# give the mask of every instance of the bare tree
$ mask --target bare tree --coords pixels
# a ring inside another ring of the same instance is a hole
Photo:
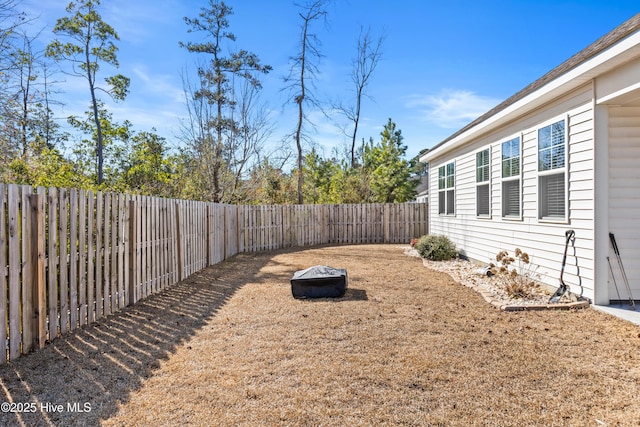
[[[52,98],[52,95],[60,92],[53,87],[60,81],[50,79],[52,74],[47,63],[42,61],[41,68],[40,98],[36,112],[35,133],[37,138],[40,138],[47,147],[52,148],[54,147],[65,148],[60,146],[67,140],[68,136],[67,132],[60,132],[60,126],[55,120],[51,106],[55,105],[59,106],[64,104],[62,102]]]
[[[379,62],[382,57],[382,47],[385,36],[373,37],[369,28],[366,32],[361,28],[357,44],[357,53],[354,59],[350,76],[355,97],[354,104],[349,106],[340,105],[337,107],[353,126],[351,132],[344,130],[351,140],[350,148],[351,166],[356,168],[356,139],[361,116],[362,102],[364,96],[367,96],[366,91],[369,81]]]
[[[206,184],[213,182],[215,166],[213,143],[215,140],[214,129],[209,125],[214,121],[217,114],[215,106],[202,97],[194,96],[200,88],[190,81],[187,72],[183,71],[182,80],[187,110],[187,118],[182,124],[180,137],[189,150],[188,156],[191,160],[190,175],[200,190],[200,199],[209,201],[214,200],[216,192],[213,186]]]
[[[273,124],[269,119],[268,108],[259,98],[260,88],[244,79],[237,83],[237,87],[229,88],[229,102],[233,105],[227,119],[234,124],[223,134],[223,143],[217,152],[217,129],[210,125],[217,120],[217,106],[200,97],[193,95],[202,88],[191,82],[186,72],[183,72],[182,78],[187,108],[187,118],[182,124],[180,139],[189,149],[193,167],[192,178],[201,192],[198,196],[206,200],[216,200],[223,203],[238,202],[242,200],[241,188],[253,167],[260,163],[261,152],[264,156],[264,145],[273,132]],[[211,185],[216,178],[219,184],[217,188]],[[219,162],[220,168],[215,167]]]
[[[298,113],[296,128],[294,134],[297,151],[297,196],[298,204],[303,204],[303,148],[302,143],[305,137],[304,124],[308,119],[305,110],[307,106],[318,106],[319,104],[313,94],[313,82],[318,73],[317,62],[322,56],[319,48],[320,42],[316,35],[310,31],[310,27],[313,22],[326,17],[327,13],[325,9],[330,0],[312,0],[303,5],[296,4],[301,10],[299,15],[302,20],[299,46],[299,50],[296,56],[291,58],[292,65],[289,75],[284,80],[292,94],[291,98],[297,106]]]
[[[232,202],[239,201],[240,185],[253,167],[259,164],[260,153],[263,149],[265,143],[273,133],[273,125],[268,116],[268,110],[265,104],[260,101],[258,88],[246,80],[241,83],[234,107],[237,113],[235,132],[231,136],[227,145],[227,161],[232,181],[228,187],[229,193],[225,198]]]

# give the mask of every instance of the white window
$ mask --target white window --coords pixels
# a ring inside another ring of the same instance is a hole
[[[539,129],[538,134],[538,180],[539,200],[538,213],[539,219],[566,221],[566,186],[566,134],[565,119]]]
[[[517,137],[502,143],[502,216],[506,218],[521,218],[521,162],[520,137]]]
[[[490,151],[488,148],[476,153],[476,212],[477,216],[490,216],[490,210]]]
[[[444,166],[439,167],[438,172],[438,212],[442,215],[455,215],[455,164],[452,162]]]

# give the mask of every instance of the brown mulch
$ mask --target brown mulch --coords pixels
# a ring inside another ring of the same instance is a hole
[[[640,327],[591,309],[564,311],[508,312],[497,310],[472,290],[453,281],[449,275],[424,268],[421,260],[406,255],[398,245],[327,246],[256,254],[243,254],[197,273],[185,281],[118,314],[55,341],[46,348],[0,367],[0,393],[4,402],[36,404],[36,412],[0,412],[0,425],[211,426],[307,425],[312,426],[400,425],[485,426],[640,426]],[[295,301],[288,282],[294,271],[318,264],[348,269],[349,288],[344,298]],[[62,404],[62,412],[51,410]]]

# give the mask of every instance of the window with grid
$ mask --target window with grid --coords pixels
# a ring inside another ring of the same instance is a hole
[[[566,147],[565,141],[566,137],[565,121],[561,120],[538,130],[538,172],[539,206],[538,210],[540,219],[562,220],[566,219]]]
[[[486,149],[477,153],[476,154],[476,206],[477,216],[490,216],[490,150]]]
[[[517,137],[502,143],[502,213],[503,217],[520,218],[521,213],[521,199],[520,195],[521,191],[520,179],[521,171],[521,165],[520,138]]]
[[[455,213],[455,167],[453,162],[438,168],[438,213],[444,215],[454,215]]]

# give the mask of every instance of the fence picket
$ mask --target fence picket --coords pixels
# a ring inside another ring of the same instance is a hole
[[[96,210],[95,214],[96,222],[96,233],[95,266],[96,270],[95,285],[96,320],[98,320],[105,315],[103,307],[103,288],[102,284],[103,280],[103,234],[104,229],[103,225],[104,217],[104,196],[102,192],[98,192],[96,195]]]
[[[136,279],[135,290],[135,301],[138,301],[144,298],[144,276],[143,272],[144,246],[143,234],[145,217],[144,204],[144,196],[136,196],[135,200],[136,230],[136,251],[135,256],[136,260],[135,263],[136,267],[135,274]]]
[[[183,209],[184,219],[182,229],[184,233],[182,237],[182,246],[184,250],[184,278],[188,277],[191,273],[192,256],[192,252],[191,247],[193,242],[192,237],[192,232],[191,227],[193,207],[193,201],[187,201],[184,205],[184,211]]]
[[[49,234],[47,258],[48,256],[48,302],[49,340],[56,338],[58,334],[58,297],[57,280],[58,264],[58,228],[57,220],[58,206],[58,194],[56,188],[50,188],[48,192],[48,232]],[[4,220],[0,220],[3,225]],[[3,267],[6,264],[2,263]]]
[[[103,248],[102,259],[103,271],[102,294],[102,303],[104,316],[111,314],[110,309],[110,280],[111,276],[110,261],[110,255],[111,219],[111,199],[112,201],[111,193],[106,193],[104,196],[104,217],[103,226],[104,230],[103,237]]]
[[[136,261],[136,266],[135,275],[136,279],[135,290],[135,302],[143,298],[143,277],[142,273],[143,247],[142,238],[143,206],[143,198],[140,196],[136,196],[136,207],[135,211],[136,217],[136,255],[135,253]]]
[[[157,206],[155,197],[151,201],[150,205],[151,210],[150,214],[151,222],[151,269],[151,293],[157,293],[158,291],[158,233],[157,235],[158,213]]]
[[[114,313],[117,309],[118,285],[118,245],[119,226],[118,209],[118,198],[116,194],[111,194],[111,225],[110,262],[111,267],[110,270],[110,281],[109,285],[110,293],[110,313]]]
[[[64,334],[68,332],[69,328],[68,282],[68,248],[67,243],[69,238],[68,223],[68,193],[66,189],[61,189],[59,195],[59,203],[60,207],[59,214],[59,274],[59,295],[60,307],[59,312],[60,334]]]
[[[8,229],[9,239],[8,243],[9,265],[9,325],[10,347],[9,351],[10,359],[16,358],[20,355],[21,349],[20,311],[20,274],[21,262],[20,258],[19,221],[19,213],[20,203],[18,186],[11,183],[8,187]]]
[[[78,303],[77,297],[78,261],[78,197],[76,188],[69,191],[69,280],[69,311],[70,317],[69,330],[74,331],[78,324],[78,313],[77,309]]]
[[[95,197],[93,191],[89,190],[87,194],[87,277],[87,323],[92,323],[96,320],[95,295],[95,220]]]
[[[31,321],[32,331],[32,343],[40,348],[44,347],[46,339],[46,305],[45,254],[45,187],[38,187],[36,194],[30,197],[30,201],[31,239],[31,262],[33,270],[32,275],[32,283],[27,285],[32,288],[32,300],[27,303],[32,305],[32,317]]]
[[[147,246],[148,242],[147,227],[148,211],[147,213],[148,197],[141,197],[141,205],[140,228],[140,241],[141,249],[140,258],[141,256],[139,267],[140,269],[141,279],[139,299],[147,298],[148,294],[147,255]]]
[[[87,323],[87,270],[86,266],[87,256],[87,230],[86,226],[87,218],[87,199],[85,190],[80,190],[79,195],[79,219],[78,223],[79,233],[79,242],[78,273],[79,283],[78,293],[79,315],[79,325],[82,326]]]
[[[160,206],[159,204],[160,213],[159,211],[160,231],[160,238],[161,246],[160,244],[161,256],[159,262],[160,262],[161,286],[161,290],[166,288],[168,286],[167,277],[168,277],[167,264],[168,259],[167,258],[168,253],[167,236],[166,211],[166,199],[159,199]]]
[[[165,237],[165,248],[166,252],[165,259],[165,271],[166,277],[165,282],[165,286],[169,286],[173,284],[172,277],[174,257],[172,250],[172,236],[171,215],[170,200],[163,200],[164,208]]]
[[[180,213],[181,225],[180,223],[181,237],[180,241],[183,254],[182,258],[183,264],[183,271],[181,280],[189,276],[190,258],[190,230],[189,224],[191,219],[191,202],[187,201],[182,204]]]
[[[118,289],[117,308],[120,309],[126,307],[125,294],[125,273],[128,269],[127,258],[125,252],[127,247],[126,240],[126,234],[128,230],[127,225],[127,212],[125,208],[125,196],[119,193],[118,198],[118,270]]]
[[[21,288],[22,300],[22,349],[23,353],[29,352],[32,346],[33,340],[33,333],[31,321],[33,315],[32,306],[29,302],[32,300],[32,289],[31,285],[32,281],[31,250],[31,223],[29,213],[29,198],[32,193],[31,187],[27,186],[20,186],[21,192],[21,218],[22,240],[22,284]]]

